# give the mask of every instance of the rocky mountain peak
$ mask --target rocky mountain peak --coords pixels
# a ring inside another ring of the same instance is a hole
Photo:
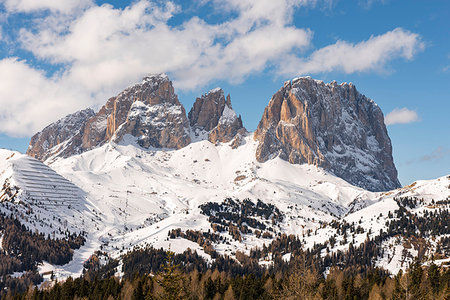
[[[392,156],[392,146],[384,122],[384,118],[380,109],[374,102],[358,92],[353,84],[344,83],[339,85],[335,82],[326,84],[310,77],[301,77],[285,83],[281,89],[273,95],[254,134],[254,138],[259,141],[256,156],[258,161],[264,162],[276,156],[295,164],[307,163],[323,167],[338,176],[355,185],[373,191],[389,190],[400,186]]]
[[[146,131],[152,136],[144,140],[140,138],[138,141],[140,145],[147,148],[151,146],[156,147],[179,148],[189,144],[189,136],[183,133],[187,123],[184,109],[178,100],[171,82],[166,75],[162,74],[156,75],[147,75],[141,82],[126,89],[117,96],[109,99],[107,102],[93,118],[89,120],[84,132],[82,144],[83,149],[91,149],[100,145],[107,141],[112,140],[119,142],[126,133],[136,137],[142,137]],[[176,132],[174,136],[168,136],[168,132],[162,133],[163,129],[146,122],[150,116],[162,118],[166,114],[169,120],[178,124],[173,124]],[[176,113],[177,121],[172,113]],[[181,136],[181,139],[175,137],[175,135]]]
[[[277,156],[295,164],[307,163],[322,167],[353,184],[374,191],[388,190],[398,187],[397,172],[393,162],[391,141],[388,136],[381,110],[372,100],[359,93],[353,84],[326,83],[305,76],[288,81],[274,94],[265,110],[254,136],[259,143],[256,153],[257,160],[263,162]],[[110,98],[97,114],[88,109],[68,116],[50,125],[31,139],[28,154],[41,160],[58,157],[66,157],[95,148],[109,141],[119,142],[132,140],[145,148],[166,148],[179,149],[194,141],[206,139],[213,143],[230,142],[233,149],[240,145],[246,132],[241,119],[232,108],[230,95],[225,96],[223,89],[217,88],[197,98],[187,117],[185,110],[174,91],[172,84],[167,75],[147,75],[141,82],[126,89],[115,97]]]
[[[165,74],[146,75],[141,82],[126,89],[116,96],[109,99],[96,114],[91,110],[82,111],[66,117],[50,125],[31,139],[28,154],[40,160],[45,160],[51,157],[65,157],[80,153],[97,147],[109,141],[120,142],[127,135],[134,137],[139,145],[146,148],[152,147],[163,148],[181,148],[190,143],[189,130],[189,125],[184,108],[179,101],[171,82]],[[67,120],[77,120],[73,125]]]
[[[189,120],[194,139],[200,140],[203,139],[208,139],[211,143],[224,142],[229,142],[235,138],[237,143],[233,142],[233,147],[238,146],[239,142],[237,141],[246,131],[242,123],[241,116],[238,116],[232,108],[230,95],[224,96],[224,91],[220,88],[216,88],[196,99],[193,106],[188,115]]]
[[[160,148],[182,148],[190,143],[189,130],[189,126],[185,110],[174,91],[172,83],[166,75],[162,74],[158,75],[151,75],[144,77],[142,83],[127,89],[113,100],[115,108],[109,116],[107,124],[107,135],[111,131],[111,139],[116,142],[120,142],[126,134],[136,137],[139,145],[145,148],[153,147]],[[108,130],[111,125],[114,124],[113,130]],[[118,128],[115,124],[121,124]],[[117,108],[119,103],[121,107]]]

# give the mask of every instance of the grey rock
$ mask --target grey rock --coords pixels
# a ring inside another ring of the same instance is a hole
[[[327,84],[309,77],[301,77],[285,83],[283,87],[272,97],[254,134],[254,138],[259,141],[256,156],[258,161],[263,162],[276,156],[295,164],[307,163],[322,167],[354,185],[373,191],[383,191],[401,187],[397,177],[397,171],[393,162],[391,142],[385,126],[383,113],[376,103],[358,92],[353,84],[344,83],[339,85],[335,82]]]

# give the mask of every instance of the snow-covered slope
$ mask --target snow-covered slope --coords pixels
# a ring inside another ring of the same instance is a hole
[[[338,244],[330,251],[347,250],[351,241],[356,247],[366,240],[369,228],[371,237],[377,236],[382,228],[385,232],[389,215],[399,208],[394,198],[415,196],[426,199],[421,208],[430,204],[431,199],[446,199],[449,195],[449,177],[444,177],[431,181],[420,181],[410,186],[384,193],[373,193],[354,186],[312,165],[295,165],[278,158],[261,163],[255,159],[254,152],[258,145],[249,134],[239,148],[233,149],[227,143],[215,145],[205,140],[193,143],[179,150],[162,149],[144,149],[139,147],[132,136],[126,136],[121,144],[109,143],[101,147],[70,158],[57,160],[50,166],[83,189],[89,198],[102,213],[103,221],[94,237],[115,257],[133,246],[147,243],[157,247],[166,247],[180,252],[189,247],[208,257],[198,245],[183,239],[167,239],[168,232],[173,229],[207,231],[211,229],[207,216],[202,213],[199,206],[208,202],[223,202],[225,198],[258,200],[275,205],[285,217],[273,230],[277,232],[302,236],[307,247],[326,242],[337,231],[328,225],[335,220],[358,224],[366,230],[344,242],[342,236],[337,236]],[[402,239],[392,239],[385,242],[386,255],[378,259],[377,264],[396,272],[401,268],[405,268],[415,250],[413,246],[406,255]],[[247,249],[269,243],[271,239],[257,238],[253,235],[243,235],[243,240],[215,245],[216,250],[222,254],[231,254],[238,250]],[[304,235],[309,228],[312,234]],[[222,235],[230,237],[227,232]]]
[[[200,213],[199,205],[209,202],[221,202],[228,197],[242,200],[246,198],[256,202],[258,198],[264,202],[273,204],[286,215],[285,221],[279,225],[279,230],[286,233],[298,234],[309,228],[316,228],[320,222],[332,221],[336,216],[342,216],[349,211],[349,204],[356,201],[368,203],[378,195],[353,186],[321,169],[311,165],[294,165],[278,158],[262,163],[257,162],[254,155],[257,144],[250,135],[245,138],[244,144],[236,149],[232,149],[229,144],[214,145],[208,141],[200,141],[178,150],[144,149],[139,147],[132,136],[127,136],[121,144],[110,143],[82,154],[54,162],[50,166],[87,192],[87,197],[101,211],[104,218],[95,238],[103,243],[103,248],[119,253],[121,249],[145,242],[158,246],[168,246],[166,239],[169,230],[178,228],[208,231],[211,227],[206,216]],[[256,245],[260,245],[264,241],[251,238],[242,242]],[[234,244],[229,247],[235,250],[243,245]],[[222,245],[222,253],[232,250]],[[187,246],[178,249],[183,251]]]
[[[391,222],[395,222],[403,218],[410,224],[415,224],[415,236],[409,238],[405,231],[398,232],[392,236],[386,236],[381,243],[382,252],[379,258],[374,257],[375,265],[386,269],[395,274],[401,269],[405,270],[412,261],[420,255],[430,259],[436,251],[436,247],[441,240],[449,235],[442,235],[428,231],[419,230],[416,225],[422,221],[416,219],[421,217],[428,221],[435,219],[432,215],[447,211],[450,207],[450,174],[433,180],[422,180],[405,187],[379,194],[372,200],[372,204],[359,210],[349,213],[341,221],[363,229],[358,233],[349,229],[345,231],[349,238],[344,242],[344,235],[330,226],[326,226],[318,230],[312,235],[306,238],[307,244],[311,247],[313,243],[324,243],[334,236],[336,237],[336,246],[330,248],[331,252],[346,251],[351,243],[356,247],[364,243],[368,237],[373,239],[389,232],[397,226],[389,226]],[[412,204],[400,202],[406,197],[412,199]],[[450,226],[440,222],[439,227]]]
[[[99,245],[92,239],[92,235],[101,223],[102,218],[101,214],[87,198],[84,191],[43,163],[35,159],[16,152],[0,149],[0,211],[8,216],[12,215],[16,218],[32,232],[37,231],[53,238],[64,238],[69,234],[87,233],[87,243],[82,249],[75,251],[73,261],[61,269],[67,277],[72,274],[80,274],[82,270],[82,262],[90,256]]]
[[[356,247],[365,242],[367,236],[374,238],[382,230],[386,232],[388,221],[396,219],[394,212],[399,209],[397,197],[417,197],[425,199],[410,212],[423,214],[425,210],[433,210],[432,202],[449,198],[450,177],[443,177],[430,181],[419,181],[409,186],[388,192],[374,193],[354,186],[320,168],[306,164],[291,164],[279,158],[272,159],[262,163],[257,161],[254,154],[258,144],[249,133],[240,147],[233,149],[229,143],[213,144],[206,140],[195,142],[179,150],[167,149],[146,149],[139,147],[134,136],[126,135],[120,144],[110,143],[75,156],[54,161],[49,167],[36,160],[12,151],[0,151],[0,183],[4,182],[1,196],[2,204],[0,208],[24,212],[31,205],[34,211],[33,218],[27,216],[23,222],[31,228],[48,233],[55,231],[54,222],[75,231],[88,231],[89,235],[86,245],[79,249],[70,264],[58,268],[50,266],[61,277],[79,274],[84,260],[96,250],[101,248],[116,257],[136,245],[150,244],[156,247],[171,247],[173,251],[181,252],[188,248],[194,249],[207,259],[211,259],[198,244],[181,238],[167,239],[168,233],[173,229],[206,231],[211,230],[211,224],[200,206],[210,202],[222,203],[225,198],[260,200],[277,208],[283,216],[282,220],[273,226],[273,233],[295,234],[302,239],[306,248],[312,248],[315,244],[328,242],[334,236],[337,242],[329,251],[346,251],[351,243]],[[419,249],[404,246],[407,241],[401,237],[387,239],[383,244],[383,255],[377,258],[376,264],[395,272],[405,267]],[[265,238],[243,233],[241,241],[233,240],[229,232],[222,232],[229,242],[213,245],[217,253],[232,255],[238,250],[247,252],[254,247],[270,243],[274,237]],[[329,224],[337,221],[360,225],[364,230],[356,234],[348,232],[352,239],[347,239]],[[13,200],[17,205],[5,205]]]

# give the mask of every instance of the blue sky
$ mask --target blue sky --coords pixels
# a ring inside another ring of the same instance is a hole
[[[188,111],[196,97],[218,85],[231,95],[234,108],[243,117],[244,125],[250,130],[254,130],[271,96],[288,80],[305,74],[324,81],[353,82],[359,91],[375,101],[387,116],[388,130],[392,141],[394,158],[402,185],[416,180],[436,178],[450,173],[450,10],[450,1],[340,0],[267,0],[243,1],[233,0],[159,1],[23,0],[0,0],[0,147],[25,152],[31,135],[62,116],[86,107],[98,108],[109,98],[141,78],[146,73],[167,73],[173,81],[181,101]]]

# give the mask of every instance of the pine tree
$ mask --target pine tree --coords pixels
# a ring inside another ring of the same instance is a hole
[[[171,300],[185,299],[189,297],[184,287],[184,283],[183,278],[180,274],[177,269],[180,265],[175,264],[173,259],[175,254],[169,250],[167,254],[165,265],[162,270],[158,275],[159,278],[155,281],[163,288],[163,295],[161,295],[160,299]]]
[[[438,267],[433,263],[432,263],[429,268],[428,271],[428,277],[431,287],[432,292],[433,294],[437,294],[439,293],[440,283],[440,272]]]

